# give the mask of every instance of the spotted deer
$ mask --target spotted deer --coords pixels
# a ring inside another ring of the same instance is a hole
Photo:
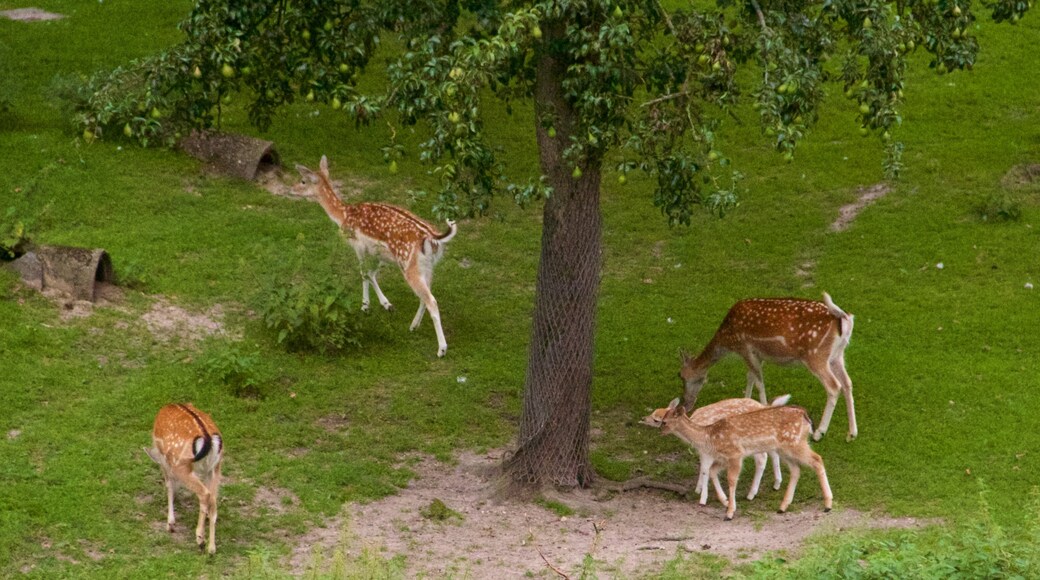
[[[849,343],[853,327],[853,317],[834,304],[829,295],[824,293],[822,302],[795,298],[767,299],[749,299],[738,301],[729,311],[707,346],[695,357],[682,353],[682,367],[679,375],[684,384],[684,405],[693,406],[712,366],[727,354],[736,352],[748,367],[745,397],[750,397],[754,386],[758,385],[759,399],[764,405],[767,401],[761,363],[766,360],[785,364],[804,364],[820,381],[827,392],[827,400],[819,426],[812,437],[818,441],[827,431],[839,394],[844,394],[848,417],[848,442],[858,436],[851,380],[845,368],[844,352]]]
[[[777,452],[789,467],[789,482],[778,512],[783,514],[790,505],[800,476],[800,465],[809,465],[815,470],[822,489],[825,513],[831,510],[833,498],[822,458],[811,449],[808,441],[812,428],[812,422],[805,409],[795,406],[766,407],[755,411],[729,416],[707,426],[700,426],[688,417],[676,397],[661,418],[661,431],[663,435],[673,434],[695,447],[701,458],[709,463],[712,477],[716,477],[719,468],[726,467],[729,491],[726,520],[732,520],[736,510],[736,487],[744,457],[760,453]]]
[[[730,416],[766,408],[761,403],[749,398],[728,399],[695,409],[689,418],[698,425],[704,427]],[[774,452],[753,455],[756,467],[751,487],[747,496],[748,501],[754,499],[758,492],[768,458],[773,460],[774,490],[779,490],[782,482],[779,456]],[[719,481],[717,472],[713,475],[709,473],[711,465],[702,456],[695,491],[700,494],[699,504],[703,506],[707,504],[709,478],[713,485],[720,502],[728,505],[728,499]],[[668,408],[660,408],[644,418],[641,422],[652,427],[660,427]],[[791,395],[785,395],[774,400],[770,406],[779,406],[786,405]]]
[[[415,331],[428,309],[438,340],[438,358],[445,355],[447,347],[437,302],[430,289],[434,267],[443,256],[445,245],[456,235],[457,229],[453,221],[448,221],[449,232],[440,233],[430,224],[409,211],[393,205],[381,203],[344,203],[330,182],[327,157],[322,156],[318,173],[300,165],[295,165],[303,179],[302,187],[293,189],[298,195],[315,197],[330,218],[340,229],[342,235],[355,251],[360,265],[362,281],[362,311],[369,308],[369,286],[373,288],[381,305],[389,311],[392,305],[381,290],[377,281],[378,270],[384,262],[394,263],[400,268],[406,281],[421,301],[409,329]],[[375,264],[365,259],[375,257]]]
[[[167,493],[168,505],[168,530],[173,533],[175,524],[174,497],[177,484],[182,484],[198,497],[200,509],[195,536],[200,549],[206,548],[209,554],[215,553],[215,526],[217,518],[217,502],[223,455],[223,442],[219,429],[208,414],[188,403],[166,405],[158,412],[153,429],[153,447],[144,450],[161,468]],[[209,520],[208,545],[204,540],[204,526],[207,515]]]

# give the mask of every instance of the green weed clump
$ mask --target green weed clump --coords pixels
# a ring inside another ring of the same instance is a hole
[[[232,395],[242,398],[262,398],[262,392],[261,387],[264,382],[262,378],[261,359],[259,351],[245,352],[238,348],[224,344],[210,349],[199,359],[199,383],[219,384],[227,388]]]
[[[348,288],[341,278],[328,274],[305,277],[296,275],[287,283],[273,282],[264,293],[261,315],[266,327],[275,334],[277,342],[293,351],[315,351],[324,354],[361,346],[362,327],[360,313],[348,296]]]
[[[4,217],[0,221],[0,260],[12,260],[23,254],[30,242],[25,221],[19,217],[16,207],[11,207],[6,210]]]
[[[370,549],[362,549],[357,556],[349,554],[345,546],[340,546],[335,549],[330,557],[326,558],[321,552],[317,552],[301,577],[311,580],[356,580],[383,579],[390,580],[407,578],[404,559],[400,557],[385,559]],[[295,578],[295,576],[284,570],[277,564],[277,557],[268,550],[258,549],[250,552],[247,562],[233,578],[254,580],[261,579],[266,580]]]
[[[1022,213],[1022,203],[1020,197],[1005,191],[997,191],[986,196],[979,202],[975,209],[977,215],[982,221],[1001,222],[1011,222],[1020,220]]]
[[[1035,518],[1022,529],[1012,531],[996,522],[992,516],[986,496],[987,492],[984,487],[979,496],[979,517],[964,524],[936,526],[921,531],[905,531],[849,538],[834,536],[830,540],[817,545],[801,559],[790,564],[781,558],[760,561],[751,567],[748,576],[756,578],[816,578],[820,579],[901,578],[1032,578],[1040,568],[1040,519]],[[1040,495],[1034,490],[1030,513],[1040,515]]]
[[[463,516],[458,512],[449,508],[440,498],[434,498],[427,507],[420,509],[420,514],[427,519],[442,522],[455,518],[462,520]]]

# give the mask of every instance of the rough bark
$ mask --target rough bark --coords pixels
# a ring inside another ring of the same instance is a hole
[[[567,137],[579,129],[576,115],[561,93],[566,64],[547,51],[539,57],[535,93],[536,123],[542,170],[554,192],[546,201],[531,339],[517,449],[504,466],[506,475],[516,485],[535,487],[551,484],[561,486],[589,486],[594,475],[589,459],[589,433],[595,318],[601,266],[601,219],[599,199],[601,159],[594,157],[577,161],[582,176],[573,177],[574,161],[564,159],[563,152],[569,143]],[[550,27],[547,36],[548,44],[565,33],[562,25]],[[551,118],[558,136],[551,138],[540,120]]]

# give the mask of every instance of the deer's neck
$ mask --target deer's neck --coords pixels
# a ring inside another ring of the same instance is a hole
[[[335,192],[331,185],[323,180],[318,184],[317,193],[317,199],[319,203],[331,220],[341,228],[348,224],[350,215],[349,206],[343,202]]]
[[[697,356],[690,360],[689,364],[690,368],[699,374],[704,373],[724,356],[728,354],[729,350],[721,346],[714,337],[712,340]]]
[[[704,428],[697,425],[689,418],[681,418],[672,433],[688,444],[699,449],[706,447],[708,442],[707,432]]]

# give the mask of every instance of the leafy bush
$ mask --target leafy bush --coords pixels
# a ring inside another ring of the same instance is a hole
[[[261,386],[264,382],[261,377],[261,359],[259,351],[255,350],[244,354],[239,348],[224,345],[210,349],[199,359],[199,382],[223,384],[235,397],[262,398]]]
[[[350,292],[342,278],[331,274],[320,275],[305,279],[298,274],[292,277],[288,283],[276,282],[267,289],[261,313],[265,326],[275,333],[277,342],[292,350],[317,351],[325,354],[347,348],[360,346],[361,326],[359,311],[348,297]]]
[[[997,191],[986,196],[976,207],[976,212],[981,220],[986,221],[1016,221],[1020,219],[1022,213],[1021,202],[1018,196],[1005,191]]]
[[[0,222],[0,260],[12,260],[18,257],[25,252],[30,240],[26,232],[26,225],[25,221],[19,218],[15,207],[11,207],[6,210],[4,217]]]

